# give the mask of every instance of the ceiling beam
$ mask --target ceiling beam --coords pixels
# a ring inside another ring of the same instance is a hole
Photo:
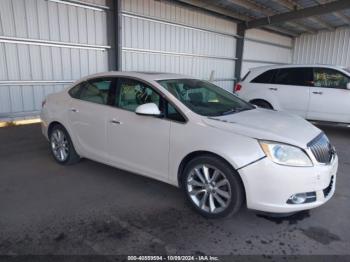
[[[257,11],[266,16],[271,16],[276,15],[276,12],[273,10],[256,2],[245,0],[226,0],[226,1],[236,5],[238,5],[246,9],[251,10]],[[294,28],[295,27],[296,27],[303,30],[304,31],[310,33],[315,33],[316,31],[312,28],[310,28],[300,23],[292,22],[288,22],[288,25]]]
[[[350,0],[339,0],[325,4],[306,8],[285,13],[275,15],[246,22],[246,29],[253,28],[262,27],[268,25],[278,24],[295,20],[299,19],[308,18],[312,16],[320,15],[341,10],[350,8]]]
[[[275,26],[265,26],[264,28],[268,30],[269,31],[280,33],[288,36],[296,37],[300,35],[300,33],[293,32],[289,30],[279,27]]]
[[[212,5],[210,1],[208,0],[176,0],[179,2],[199,8],[207,11],[212,12],[223,15],[227,17],[229,17],[239,21],[240,22],[244,22],[255,19],[253,17],[236,12],[231,9],[227,8],[222,8]],[[299,34],[286,29],[282,30],[278,27],[274,26],[270,26],[268,27],[269,31],[274,31],[289,36],[294,37]]]
[[[312,29],[311,28],[304,25],[298,22],[285,22],[286,25],[290,27],[295,28],[295,30],[299,31],[303,31],[302,33],[306,32],[312,34],[316,34],[318,30]]]
[[[273,0],[277,3],[283,6],[292,11],[293,10],[299,10],[305,8],[294,0]],[[317,17],[309,17],[307,19],[313,22],[321,25],[321,26],[330,30],[335,30],[335,28],[321,19]]]
[[[332,14],[341,20],[346,24],[350,25],[350,18],[345,15],[342,13],[340,12],[342,11],[337,11],[339,12],[333,12]],[[327,0],[313,0],[320,4],[322,4],[326,3]]]

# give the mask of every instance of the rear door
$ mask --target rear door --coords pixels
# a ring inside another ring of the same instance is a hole
[[[299,67],[294,68],[283,68],[279,69],[267,91],[275,94],[281,110],[287,111],[298,115],[302,117],[306,118],[307,112],[310,96],[310,87],[312,84],[312,68],[304,67],[306,68]]]
[[[110,97],[110,93],[115,82],[113,78],[96,78],[82,83],[78,87],[71,89],[70,94],[73,98],[71,100],[68,115],[70,126],[78,143],[79,151],[86,157],[104,162],[106,159],[106,134],[107,110]]]
[[[335,69],[318,67],[313,69],[314,85],[311,89],[310,97],[310,103],[307,118],[313,120],[337,122],[350,123],[350,91],[346,87],[350,81],[350,77],[346,75],[342,72]]]
[[[279,69],[270,69],[259,74],[254,78],[248,82],[246,79],[249,75],[247,74],[242,80],[235,88],[235,92],[238,96],[247,101],[252,101],[257,99],[261,99],[266,101],[273,105],[276,100],[275,92],[270,92],[270,87],[273,80],[274,76]]]

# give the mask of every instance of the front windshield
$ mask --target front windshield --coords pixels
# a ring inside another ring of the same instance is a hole
[[[179,100],[190,109],[196,113],[205,116],[218,116],[230,114],[252,109],[254,108],[253,106],[221,88],[208,82],[194,79],[174,79],[172,80],[159,80],[158,83],[160,84],[175,96]]]

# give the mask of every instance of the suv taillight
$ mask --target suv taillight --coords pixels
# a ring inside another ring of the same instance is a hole
[[[238,83],[237,83],[234,88],[234,92],[237,92],[241,90],[242,89],[242,85]]]

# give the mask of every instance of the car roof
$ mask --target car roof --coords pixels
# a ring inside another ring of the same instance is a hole
[[[326,64],[281,64],[275,64],[277,65],[272,65],[256,67],[248,69],[251,71],[260,71],[272,69],[288,68],[307,67],[323,67],[337,69],[345,69],[345,67],[341,66],[332,65]]]
[[[324,64],[282,64],[284,65],[278,64],[273,65],[263,66],[251,68],[248,70],[249,74],[247,72],[245,79],[241,82],[249,82],[256,77],[261,74],[269,70],[275,69],[292,68],[296,68],[300,67],[304,68],[307,67],[311,68],[318,67],[329,68],[339,70],[344,70],[348,71],[345,67],[341,66],[332,65]]]
[[[135,71],[111,71],[107,72],[99,73],[96,74],[87,76],[81,80],[85,80],[98,77],[106,77],[119,76],[139,78],[148,81],[153,81],[171,79],[182,79],[189,78],[193,79],[195,77],[185,75],[172,73],[162,72],[155,72],[149,71],[145,72],[139,71],[141,72]]]

